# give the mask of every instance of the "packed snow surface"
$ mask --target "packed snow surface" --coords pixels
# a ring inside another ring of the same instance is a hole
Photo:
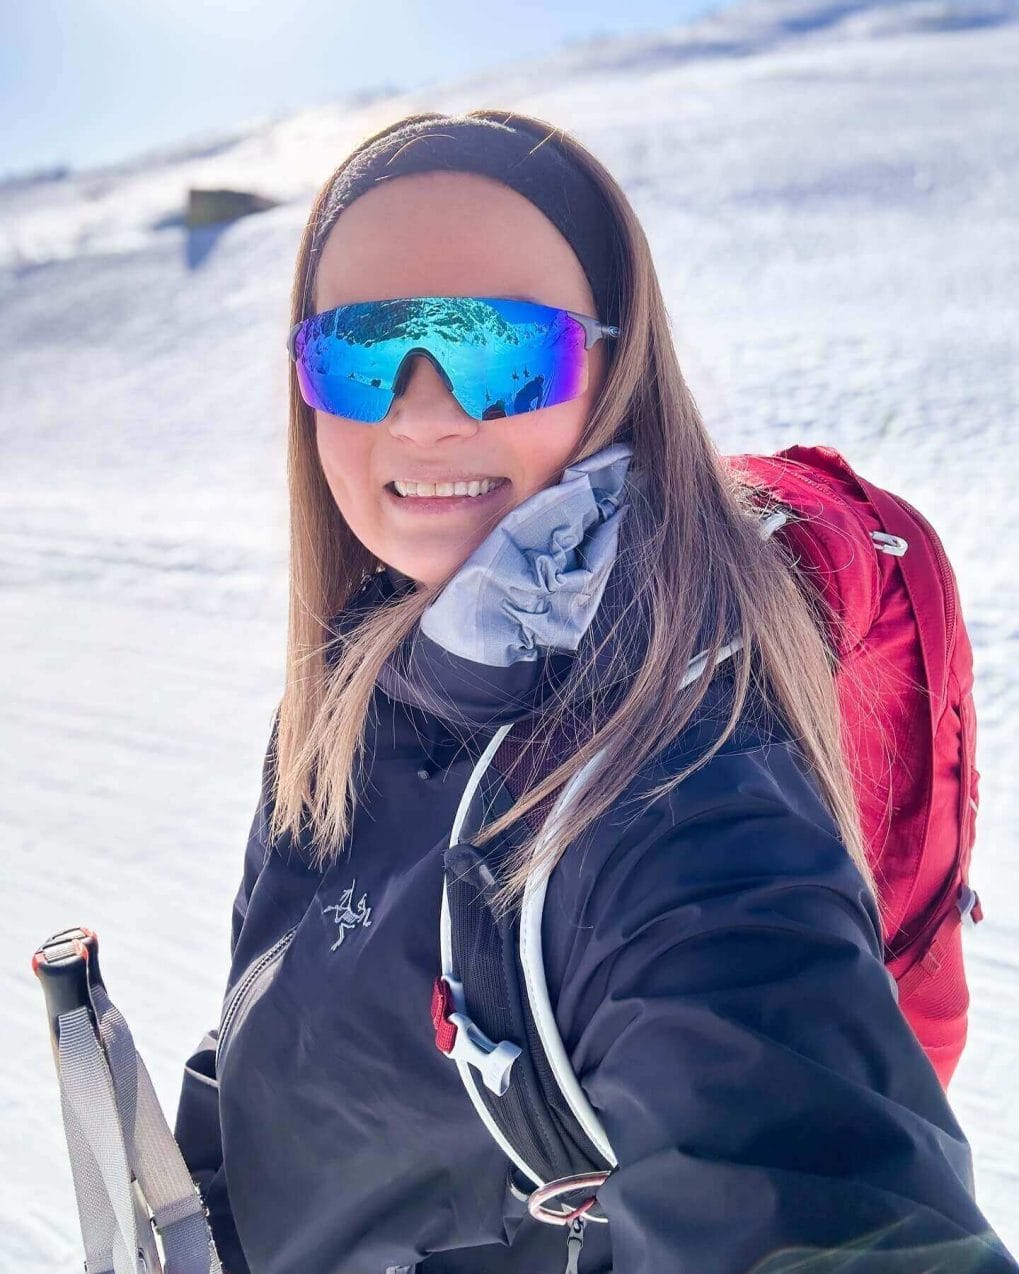
[[[621,180],[649,232],[683,369],[722,451],[774,451],[798,441],[831,443],[870,479],[902,494],[934,521],[956,570],[974,651],[981,799],[972,876],[987,917],[964,935],[972,1000],[969,1042],[949,1095],[973,1148],[979,1202],[1005,1242],[1019,1251],[1019,856],[1016,852],[1019,690],[1016,452],[1019,387],[1019,6],[1006,0],[885,2],[755,0],[692,25],[636,37],[600,38],[439,91],[344,102],[267,123],[242,136],[204,138],[105,169],[6,181],[0,188],[0,633],[3,643],[0,809],[6,879],[2,969],[9,1034],[0,1059],[7,1184],[0,1202],[0,1253],[4,1268],[37,1274],[80,1268],[81,1248],[41,994],[28,966],[33,949],[52,931],[82,922],[100,932],[107,985],[129,1020],[171,1118],[185,1057],[217,1015],[227,968],[229,915],[283,666],[286,606],[285,430],[289,283],[300,231],[317,188],[357,140],[407,111],[495,106],[530,112],[575,132]],[[188,186],[240,187],[278,200],[271,210],[189,238],[181,219]]]

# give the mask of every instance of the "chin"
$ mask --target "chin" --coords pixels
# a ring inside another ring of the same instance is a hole
[[[461,567],[465,557],[447,563],[425,562],[410,562],[405,565],[393,563],[391,569],[414,580],[419,588],[431,589],[439,587],[446,583]]]

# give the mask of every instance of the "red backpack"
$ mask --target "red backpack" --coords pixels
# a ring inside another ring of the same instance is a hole
[[[773,455],[737,455],[724,458],[747,482],[764,489],[804,521],[789,521],[777,530],[793,545],[809,579],[840,622],[828,626],[841,668],[836,675],[848,752],[859,756],[863,781],[857,787],[863,831],[883,910],[885,963],[897,982],[900,1007],[946,1088],[965,1045],[969,999],[962,957],[961,923],[981,920],[980,900],[967,883],[979,799],[971,645],[961,611],[957,581],[939,537],[924,516],[902,498],[863,479],[834,447],[794,445]],[[875,719],[885,722],[885,739],[876,727]]]

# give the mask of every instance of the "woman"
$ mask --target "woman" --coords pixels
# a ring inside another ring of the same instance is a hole
[[[495,846],[603,748],[606,761],[537,859],[523,835],[500,882],[500,903],[511,910],[530,872],[549,872],[544,925],[546,973],[570,1060],[615,1147],[620,1165],[598,1193],[609,1224],[590,1227],[576,1268],[586,1274],[739,1274],[754,1270],[1015,1270],[974,1203],[969,1148],[933,1071],[901,1013],[881,959],[879,916],[839,732],[830,654],[790,555],[761,529],[761,510],[722,467],[679,369],[646,241],[622,190],[583,146],[541,121],[494,111],[413,115],[365,140],[322,188],[302,239],[292,300],[291,601],[288,662],[232,922],[232,962],[222,1023],[188,1063],[176,1133],[205,1198],[228,1274],[350,1274],[557,1271],[564,1265],[563,1231],[532,1220],[449,1061],[436,1047],[428,1003],[438,966],[443,853],[466,782],[495,729],[509,720],[575,744],[555,755],[532,752],[534,782],[474,843]],[[691,657],[708,649],[703,675],[682,685]]]

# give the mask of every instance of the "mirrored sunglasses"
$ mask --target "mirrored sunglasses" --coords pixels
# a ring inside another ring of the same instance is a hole
[[[303,400],[313,409],[362,422],[377,423],[385,419],[395,395],[402,391],[415,353],[428,357],[463,410],[478,421],[508,417],[569,401],[583,393],[588,383],[587,350],[601,337],[618,337],[620,329],[576,312],[518,299],[459,296],[403,298],[345,304],[308,317],[292,328],[286,345],[294,362]]]

